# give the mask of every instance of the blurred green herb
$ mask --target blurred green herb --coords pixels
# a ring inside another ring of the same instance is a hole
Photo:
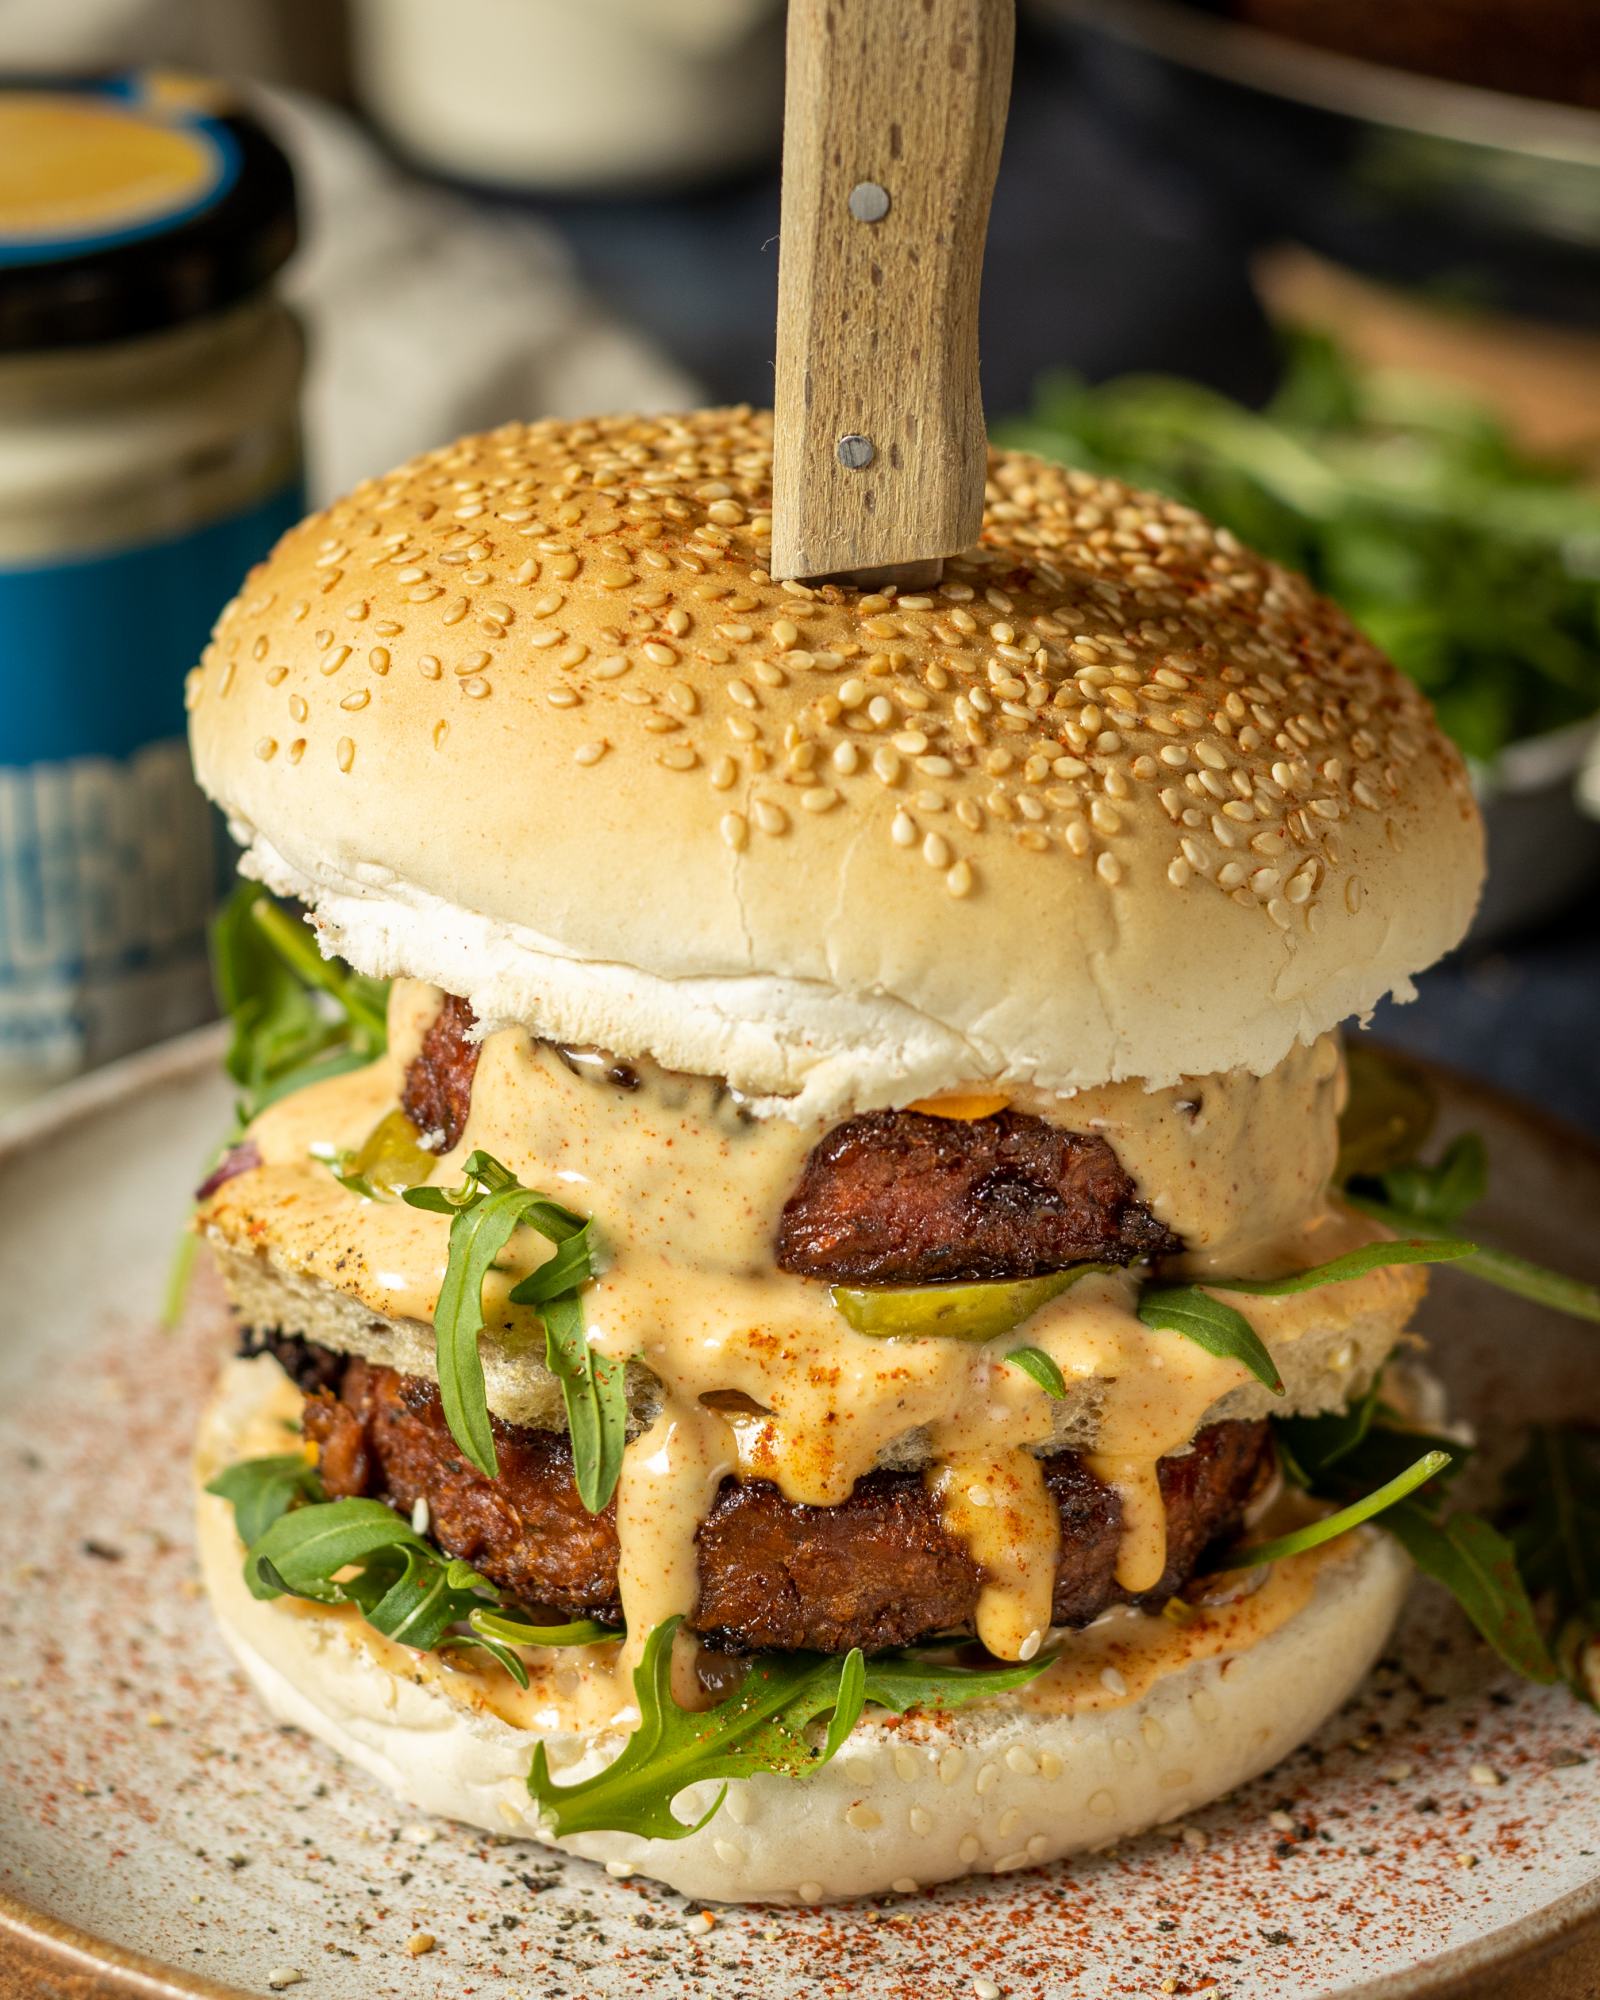
[[[239,1088],[233,1130],[208,1163],[208,1171],[259,1113],[281,1097],[308,1084],[365,1065],[383,1053],[387,1044],[387,983],[367,978],[323,957],[310,923],[276,902],[257,885],[240,880],[214,917],[209,931],[212,978],[219,1005],[232,1030],[223,1066]],[[182,1316],[199,1240],[190,1229],[183,1231],[170,1264],[161,1307],[161,1323],[171,1330]]]
[[[1574,1693],[1596,1707],[1595,1682],[1585,1672],[1586,1656],[1600,1638],[1600,1428],[1577,1426],[1539,1426],[1532,1431],[1525,1452],[1508,1473],[1497,1526],[1505,1533],[1530,1592],[1549,1616],[1555,1662]]]
[[[1600,498],[1577,469],[1525,453],[1481,402],[1425,379],[1357,367],[1327,336],[1292,335],[1284,377],[1274,399],[1259,414],[1193,382],[1133,375],[1093,387],[1065,374],[1043,382],[1032,415],[1001,427],[998,441],[1157,489],[1190,503],[1262,553],[1310,577],[1432,697],[1444,727],[1470,756],[1487,764],[1511,742],[1586,718],[1600,709]]]

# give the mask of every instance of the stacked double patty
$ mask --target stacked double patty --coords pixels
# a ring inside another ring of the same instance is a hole
[[[781,1217],[772,1253],[777,1269],[830,1283],[886,1285],[1031,1278],[1086,1262],[1114,1265],[1175,1254],[1184,1247],[1151,1213],[1106,1141],[1008,1110],[965,1121],[901,1109],[847,1118],[815,1146]],[[500,1476],[491,1482],[463,1458],[446,1425],[436,1385],[269,1328],[246,1331],[245,1352],[271,1351],[306,1394],[305,1425],[329,1496],[375,1496],[410,1514],[424,1501],[431,1538],[527,1603],[618,1623],[616,1504],[590,1515],[577,1496],[567,1435],[493,1420]],[[873,1470],[834,1508],[794,1503],[769,1481],[725,1479],[698,1531],[699,1603],[688,1623],[704,1640],[728,1650],[881,1648],[971,1628],[982,1578],[973,1558],[942,1524],[938,1502],[917,1470]],[[1082,1626],[1116,1603],[1161,1604],[1189,1580],[1208,1542],[1233,1530],[1271,1465],[1266,1423],[1230,1421],[1200,1430],[1188,1452],[1161,1461],[1159,1476],[1167,1523],[1167,1565],[1155,1589],[1132,1596],[1115,1581],[1122,1502],[1074,1451],[1044,1458],[1045,1482],[1061,1523],[1052,1621]],[[447,996],[406,1074],[402,1107],[431,1150],[449,1151],[465,1131],[478,1055],[470,1006]],[[607,1073],[614,1088],[632,1088],[632,1072],[616,1064]]]

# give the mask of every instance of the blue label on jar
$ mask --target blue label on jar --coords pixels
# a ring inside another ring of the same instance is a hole
[[[191,1024],[205,1012],[204,932],[218,873],[212,815],[189,774],[181,689],[222,605],[305,505],[298,477],[241,512],[148,545],[55,562],[0,567],[0,1070],[56,1076]]]

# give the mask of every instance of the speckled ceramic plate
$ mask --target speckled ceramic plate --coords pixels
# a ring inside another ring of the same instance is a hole
[[[162,1333],[153,1314],[188,1187],[228,1113],[209,1032],[89,1079],[12,1121],[0,1153],[0,1993],[36,1995],[293,1993],[306,1999],[612,2000],[612,1996],[872,1996],[872,2000],[1075,2000],[1206,1993],[1218,2000],[1594,1993],[1591,1943],[1600,1917],[1600,1724],[1568,1695],[1505,1682],[1447,1605],[1421,1588],[1393,1651],[1355,1702],[1287,1764],[1226,1802],[1092,1861],[823,1912],[719,1911],[710,1919],[672,1894],[449,1825],[416,1826],[353,1770],[263,1719],[213,1633],[195,1581],[186,1468],[193,1414],[228,1335],[217,1291],[202,1277],[181,1332]],[[1427,1309],[1435,1360],[1467,1415],[1600,1414],[1600,1337],[1443,1274]],[[1497,1166],[1487,1227],[1529,1255],[1597,1262],[1600,1155],[1502,1100],[1447,1082],[1449,1121],[1485,1130]]]

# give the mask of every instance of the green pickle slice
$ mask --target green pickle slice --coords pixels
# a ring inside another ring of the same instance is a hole
[[[398,1198],[404,1189],[428,1181],[436,1166],[438,1157],[421,1146],[419,1131],[404,1111],[397,1108],[386,1114],[371,1131],[360,1148],[337,1166],[336,1173],[343,1184],[372,1198]]]
[[[1032,1279],[887,1288],[831,1287],[831,1300],[854,1330],[874,1337],[947,1337],[981,1344],[1007,1333],[1083,1277],[1112,1268],[1104,1264],[1088,1263]]]

